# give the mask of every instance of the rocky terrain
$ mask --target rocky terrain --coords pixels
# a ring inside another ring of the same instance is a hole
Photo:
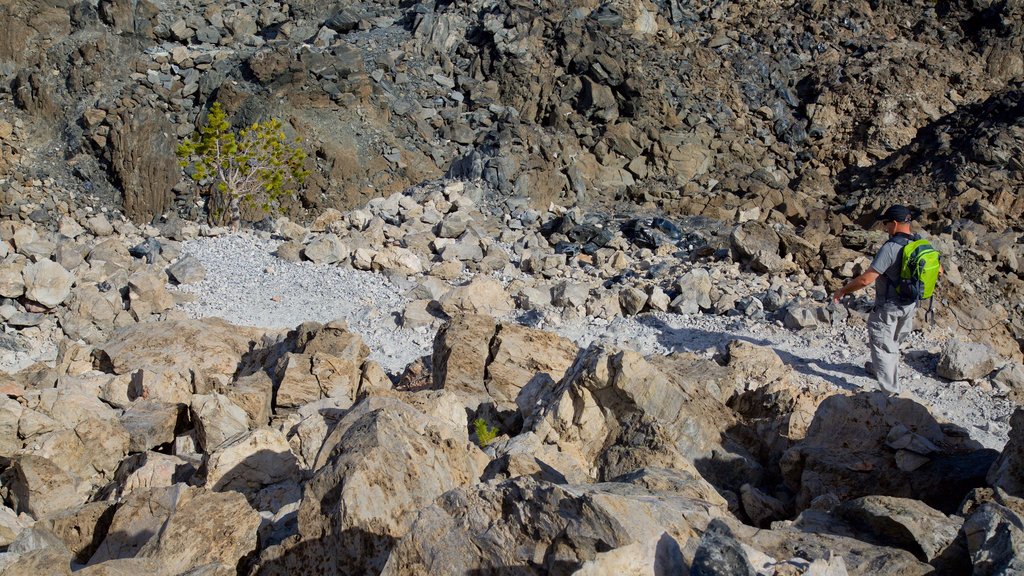
[[[1014,574],[1024,572],[1024,316],[1022,227],[1024,170],[1024,5],[1017,1],[696,3],[687,1],[388,2],[110,0],[39,2],[0,1],[0,574],[817,574]],[[238,126],[273,117],[304,142],[310,176],[279,218],[251,212],[241,233],[218,226],[206,197],[180,170],[174,148],[194,131],[216,100]],[[920,320],[903,351],[903,395],[885,398],[862,370],[870,292],[834,306],[827,295],[865,269],[885,234],[869,228],[874,214],[893,201],[911,205],[945,265],[932,323]]]

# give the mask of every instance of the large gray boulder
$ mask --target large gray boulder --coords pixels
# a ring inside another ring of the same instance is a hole
[[[972,380],[982,378],[991,373],[997,366],[997,357],[992,349],[983,344],[953,338],[948,341],[943,349],[936,372],[941,376],[951,380]]]
[[[879,541],[908,550],[924,562],[941,564],[956,559],[965,559],[965,551],[955,541],[963,521],[960,517],[946,515],[917,500],[884,496],[866,496],[843,503],[836,511],[839,517],[864,530]]]

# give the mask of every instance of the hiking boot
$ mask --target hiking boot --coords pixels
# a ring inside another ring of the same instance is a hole
[[[874,366],[871,361],[867,361],[864,365],[864,370],[868,375],[873,377],[876,376],[876,372]]]

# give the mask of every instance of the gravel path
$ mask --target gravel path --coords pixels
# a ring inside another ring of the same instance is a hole
[[[430,353],[434,333],[428,329],[411,330],[400,327],[397,320],[407,300],[383,275],[334,266],[286,262],[273,256],[277,243],[247,234],[214,238],[204,238],[184,243],[181,254],[195,256],[208,271],[202,282],[177,288],[194,295],[196,301],[179,306],[191,317],[217,316],[240,325],[270,328],[292,328],[304,321],[346,320],[352,330],[362,335],[375,359],[390,373],[400,373],[409,362]],[[729,341],[737,338],[772,347],[803,381],[822,381],[843,390],[874,389],[874,381],[861,368],[868,358],[865,328],[842,325],[809,333],[795,333],[773,323],[732,317],[654,313],[608,321],[591,317],[555,325],[540,325],[584,345],[602,342],[652,355],[686,350],[711,355],[722,352]],[[905,391],[932,411],[938,420],[959,425],[984,446],[1001,450],[1007,439],[1013,403],[967,383],[942,381],[933,377],[940,343],[928,340],[915,331],[904,345],[905,362],[901,378]]]

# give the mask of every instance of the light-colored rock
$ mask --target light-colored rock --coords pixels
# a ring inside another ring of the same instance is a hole
[[[248,417],[245,411],[223,395],[217,393],[208,395],[193,395],[190,408],[191,418],[195,424],[200,448],[205,452],[210,453],[216,450],[227,441],[237,436],[241,436],[249,431]]]
[[[396,246],[388,246],[378,252],[374,255],[372,260],[371,269],[377,271],[391,272],[401,274],[408,276],[419,274],[423,271],[423,266],[421,260],[415,253],[408,249]]]
[[[484,314],[497,317],[512,312],[515,308],[514,303],[500,282],[489,277],[478,276],[469,283],[452,289],[440,300],[441,308],[450,316],[455,316],[459,314]]]
[[[315,237],[310,243],[306,245],[303,251],[304,256],[309,260],[317,264],[332,264],[347,261],[351,253],[349,248],[336,234],[326,234]]]
[[[198,260],[192,256],[186,256],[173,264],[167,268],[167,273],[171,280],[178,284],[193,284],[202,281],[206,275],[206,270]]]
[[[710,309],[712,304],[710,294],[712,287],[712,283],[709,273],[704,268],[697,268],[682,275],[676,283],[676,289],[679,295],[671,302],[671,307],[674,312],[681,314],[695,314],[701,311]]]
[[[23,276],[23,271],[25,267],[25,262],[10,262],[8,263],[0,263],[0,297],[9,298],[20,298],[25,292],[25,284]]]
[[[186,406],[184,404],[170,403],[153,399],[151,400],[139,400],[131,404],[121,417],[121,423],[130,436],[129,452],[143,452],[173,442],[175,432],[184,418]]]
[[[457,431],[442,425],[410,406],[396,399],[373,397],[360,403],[341,420],[325,444],[321,457],[324,463],[306,486],[298,514],[299,532],[304,538],[299,547],[289,550],[290,558],[313,573],[334,573],[340,571],[380,571],[394,542],[408,532],[420,509],[448,490],[475,482],[488,458],[466,439],[464,429]]]
[[[278,430],[262,427],[238,437],[221,446],[209,456],[204,465],[206,487],[216,491],[233,490],[250,496],[267,486],[298,477],[298,466],[296,457],[291,451],[287,438]]]
[[[31,454],[23,454],[14,458],[10,467],[2,474],[4,498],[9,501],[16,512],[28,514],[37,519],[47,515],[83,504],[89,496],[88,487],[48,458]]]
[[[578,347],[570,341],[552,333],[512,324],[499,324],[490,343],[489,362],[486,367],[487,378],[486,389],[489,395],[500,402],[521,402],[529,405],[544,393],[544,389],[553,388],[576,358]]]
[[[203,377],[216,375],[233,376],[243,355],[249,352],[251,343],[260,341],[263,330],[236,326],[215,317],[201,320],[174,320],[129,326],[116,331],[106,343],[96,347],[102,363],[115,374],[127,374],[144,367],[172,374],[193,373]]]
[[[69,297],[75,281],[75,276],[55,262],[48,260],[43,260],[26,266],[22,274],[25,286],[25,297],[50,308],[56,307]]]
[[[996,354],[985,344],[965,341],[955,338],[951,338],[944,347],[936,370],[939,375],[950,380],[972,380],[985,377],[996,368]]]
[[[619,304],[624,315],[631,316],[638,314],[643,311],[647,303],[648,296],[644,291],[634,287],[625,287],[619,293]]]
[[[149,315],[163,312],[173,307],[175,303],[173,297],[166,289],[166,276],[154,270],[142,269],[132,274],[128,280],[128,295],[130,310],[139,320],[146,319]]]
[[[86,221],[85,225],[94,236],[109,236],[115,232],[110,222],[104,214],[97,214]]]
[[[987,574],[1024,574],[1024,558],[1020,553],[1024,546],[1024,515],[1020,514],[1020,499],[1015,509],[997,502],[985,502],[964,521],[962,532],[965,537],[969,554],[976,573]]]

